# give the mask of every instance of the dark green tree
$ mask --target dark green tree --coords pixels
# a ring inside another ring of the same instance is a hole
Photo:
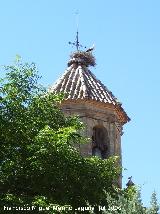
[[[107,204],[106,193],[110,193],[113,197],[117,194],[114,184],[119,175],[120,171],[117,165],[117,158],[115,157],[105,160],[101,160],[97,158],[83,158],[75,148],[75,144],[85,143],[88,140],[79,134],[83,127],[82,122],[76,117],[65,117],[59,107],[62,100],[63,96],[50,93],[38,84],[39,77],[37,69],[34,63],[29,64],[18,61],[13,65],[4,67],[6,74],[5,78],[0,81],[0,154],[1,161],[0,168],[0,188],[1,192],[0,203],[3,212],[4,208],[11,206],[17,207],[36,206],[37,212],[35,209],[32,213],[38,213],[38,207],[44,208],[43,213],[56,213],[56,211],[45,211],[45,207],[52,208],[53,204],[64,205],[70,205],[74,208],[80,206],[86,206],[91,205],[95,206]],[[17,213],[17,210],[12,210],[12,213]],[[67,211],[71,213],[76,211]]]

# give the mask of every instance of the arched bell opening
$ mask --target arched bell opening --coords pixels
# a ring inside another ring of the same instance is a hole
[[[92,155],[104,159],[108,158],[109,154],[109,140],[108,133],[106,128],[102,126],[96,126],[93,128],[92,143]]]

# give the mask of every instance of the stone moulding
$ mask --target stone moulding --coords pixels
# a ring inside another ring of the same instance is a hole
[[[98,109],[100,110],[97,112],[102,114],[102,110],[103,111],[105,115],[107,110],[110,111],[110,117],[108,117],[110,121],[117,121],[121,123],[123,125],[128,122],[130,121],[130,119],[127,115],[123,108],[121,106],[112,104],[113,103],[105,103],[93,100],[83,99],[79,99],[75,100],[71,99],[67,99],[61,102],[61,108],[66,110],[66,112],[68,107],[68,111],[72,111],[73,112],[74,108],[76,111],[76,106],[82,106],[84,107],[79,107],[79,111],[91,113],[91,110],[92,112],[94,107],[94,111],[96,114],[96,109]],[[113,112],[116,114],[111,114],[111,112]],[[118,119],[115,119],[116,118]]]

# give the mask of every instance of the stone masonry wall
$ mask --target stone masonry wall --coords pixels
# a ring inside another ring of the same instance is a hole
[[[121,157],[121,127],[118,120],[117,119],[116,114],[112,108],[104,108],[104,107],[100,105],[96,105],[90,102],[78,102],[72,101],[74,102],[66,102],[62,103],[62,108],[63,112],[67,115],[79,115],[79,116],[86,126],[86,128],[84,131],[83,135],[90,138],[90,142],[84,145],[80,145],[80,153],[84,156],[91,156],[92,154],[92,142],[91,138],[93,134],[93,128],[96,126],[103,126],[107,130],[110,143],[109,144],[109,152],[108,156],[117,155]]]

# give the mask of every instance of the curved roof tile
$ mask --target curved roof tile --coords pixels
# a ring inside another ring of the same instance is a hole
[[[94,74],[89,70],[88,65],[83,62],[82,64],[82,60],[73,58],[68,65],[69,67],[65,70],[64,74],[60,77],[54,85],[50,87],[50,91],[55,93],[59,93],[61,92],[65,94],[65,100],[69,99],[73,100],[80,99],[85,99],[98,101],[104,103],[108,103],[114,105],[117,110],[117,108],[125,115],[126,121],[126,122],[130,120],[123,108],[122,109],[121,104],[117,99],[100,80],[98,80]]]

